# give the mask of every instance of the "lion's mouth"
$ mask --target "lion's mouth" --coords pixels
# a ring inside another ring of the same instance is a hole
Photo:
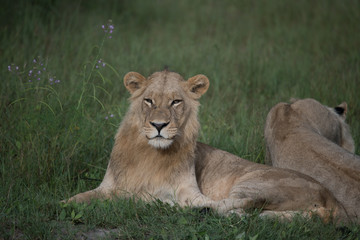
[[[170,140],[170,141],[174,140],[174,136],[173,138],[167,138],[159,134],[158,135],[151,137],[150,137],[146,135],[146,137],[148,140],[161,139],[166,140]]]
[[[145,137],[149,140],[160,139],[167,139],[161,135],[157,135],[153,137],[149,137],[147,136]]]
[[[147,137],[148,141],[148,143],[152,146],[156,148],[160,148],[164,149],[169,147],[173,142],[173,139],[166,138],[160,135],[158,135],[156,136],[151,138]]]

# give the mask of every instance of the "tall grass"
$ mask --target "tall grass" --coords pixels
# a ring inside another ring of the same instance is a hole
[[[122,76],[129,71],[137,71],[145,75],[163,69],[164,65],[188,78],[201,72],[210,78],[210,88],[203,98],[199,116],[202,127],[199,140],[253,161],[263,163],[264,157],[263,128],[267,112],[278,101],[287,101],[292,97],[301,98],[312,97],[332,107],[346,100],[349,106],[348,118],[359,155],[360,107],[359,95],[360,73],[360,32],[357,27],[360,20],[360,3],[354,0],[344,1],[213,1],[46,1],[38,0],[31,3],[27,1],[5,1],[0,11],[1,21],[0,49],[1,57],[0,107],[1,111],[0,141],[0,238],[48,239],[53,238],[78,238],[79,234],[97,228],[111,229],[117,227],[115,234],[125,238],[264,239],[306,239],[313,238],[336,239],[355,239],[360,232],[360,227],[355,225],[340,229],[331,224],[325,224],[317,219],[305,220],[300,218],[292,223],[258,219],[256,212],[250,218],[220,217],[212,213],[204,215],[197,210],[172,208],[160,203],[152,205],[125,200],[94,204],[90,206],[59,205],[59,201],[79,192],[96,187],[104,174],[116,129],[127,109],[129,96],[122,84]],[[29,82],[29,70],[37,70],[47,67],[40,79]],[[100,26],[108,24],[110,18],[115,27],[111,40]],[[99,60],[106,64],[96,69]],[[61,82],[51,84],[51,77]]]

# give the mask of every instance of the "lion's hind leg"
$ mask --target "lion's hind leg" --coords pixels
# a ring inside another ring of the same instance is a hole
[[[275,218],[281,220],[290,221],[296,216],[309,217],[307,213],[300,211],[280,211],[264,210],[266,211],[262,211],[259,215],[260,218],[270,218],[274,219]]]
[[[226,198],[228,199],[223,199],[218,201],[214,201],[209,205],[212,207],[218,211],[218,212],[223,214],[236,213],[241,216],[247,210],[256,208],[260,206],[258,201],[251,198]],[[261,205],[263,204],[262,202]]]
[[[308,217],[310,217],[306,214],[303,213],[305,212],[297,211],[280,211],[264,210],[266,211],[262,211],[259,215],[260,218],[267,219],[278,219],[281,221],[291,221],[295,216]],[[229,211],[228,214],[235,214],[241,217],[244,216],[248,216],[252,215],[252,214],[246,211],[243,210],[245,209],[236,209]]]
[[[320,217],[325,223],[330,222],[333,216],[333,212],[323,207],[318,207],[320,208],[315,208],[311,210],[301,211],[293,211],[289,210],[281,211],[265,210],[263,211],[258,215],[262,218],[276,218],[283,221],[291,221],[294,217],[298,217],[299,216],[305,218],[310,218],[314,216]]]

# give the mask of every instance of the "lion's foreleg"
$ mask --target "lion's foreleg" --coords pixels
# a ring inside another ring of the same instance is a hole
[[[85,203],[89,203],[93,200],[98,199],[104,200],[105,199],[109,199],[111,198],[111,194],[107,193],[109,192],[101,188],[97,188],[95,189],[81,193],[78,194],[74,196],[67,200],[62,201],[65,202],[70,202]]]
[[[74,196],[67,200],[62,201],[65,202],[77,202],[81,203],[82,202],[90,203],[92,201],[90,200],[99,199],[103,199],[101,200],[107,199],[111,199],[114,193],[114,185],[115,187],[114,178],[112,172],[108,167],[103,180],[100,185],[100,186],[92,190],[81,193],[78,194]]]

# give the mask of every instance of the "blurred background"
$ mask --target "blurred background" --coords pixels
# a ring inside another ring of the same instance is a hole
[[[2,209],[10,209],[8,214],[2,216],[6,226],[13,226],[10,222],[17,216],[24,216],[26,211],[15,207],[20,205],[28,207],[25,199],[36,199],[39,203],[63,199],[75,193],[93,188],[103,176],[112,147],[114,134],[127,109],[129,95],[123,85],[122,78],[128,71],[136,71],[146,76],[167,66],[172,71],[178,72],[186,79],[196,74],[205,74],[210,79],[210,88],[202,98],[199,116],[202,128],[199,140],[253,161],[264,163],[263,128],[268,111],[279,101],[288,102],[290,98],[314,98],[328,106],[335,106],[346,100],[350,109],[346,118],[351,127],[358,154],[360,138],[360,94],[360,1],[354,0],[312,0],[293,1],[275,0],[241,1],[171,0],[67,1],[53,0],[15,1],[3,0],[0,9],[0,107],[1,111],[0,134],[0,178],[3,182],[0,191]]]

